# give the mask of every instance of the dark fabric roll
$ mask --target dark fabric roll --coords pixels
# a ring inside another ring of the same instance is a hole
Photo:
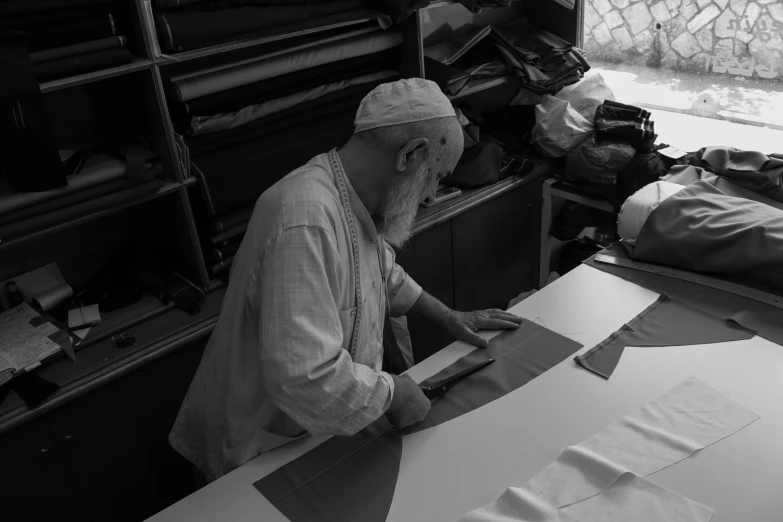
[[[157,191],[162,184],[162,180],[152,180],[133,187],[88,201],[76,206],[71,206],[46,214],[0,227],[0,240],[6,240],[79,218],[91,213],[114,207]]]
[[[4,172],[6,177],[16,190],[23,192],[35,192],[59,188],[67,185],[65,173],[61,164],[50,124],[49,116],[25,46],[19,34],[7,35],[0,34],[0,69],[3,73],[3,78],[0,82],[0,113],[2,120],[0,127],[0,173]]]
[[[232,227],[249,222],[251,216],[253,211],[253,206],[236,211],[218,218],[210,224],[210,234],[218,234]]]
[[[126,46],[128,40],[123,36],[116,36],[70,45],[45,50],[29,54],[33,63],[39,63],[74,56],[82,55],[93,52],[107,49],[122,48]]]
[[[0,29],[10,29],[22,31],[29,51],[33,52],[115,36],[119,35],[119,26],[115,13],[104,8],[98,11],[94,10],[89,11],[81,10],[47,13],[37,15],[19,20],[12,19],[0,20]]]
[[[92,7],[109,4],[114,4],[118,0],[4,0],[0,2],[0,16],[27,14],[33,14],[58,9],[66,9],[70,10],[76,8]],[[183,2],[188,0],[179,0]]]
[[[597,140],[623,141],[629,143],[639,150],[645,152],[650,152],[657,137],[654,130],[654,122],[650,120],[651,114],[647,111],[641,108],[609,100],[607,100],[597,108],[595,116],[595,136]]]
[[[39,63],[34,66],[39,81],[43,82],[105,69],[130,63],[134,57],[127,49],[108,49],[71,57]]]
[[[181,10],[155,15],[161,47],[167,52],[179,52],[240,39],[263,35],[263,31],[272,29],[278,32],[289,32],[281,28],[301,23],[315,21],[327,16],[348,13],[367,8],[367,0],[340,0],[333,2],[310,3],[305,5],[275,6],[250,6],[214,11]]]
[[[343,144],[353,133],[353,122],[360,97],[338,108],[341,112],[326,113],[319,119],[303,119],[298,122],[288,122],[286,128],[267,135],[262,143],[256,140],[244,141],[233,146],[198,157],[193,160],[203,173],[206,181],[202,189],[208,191],[208,199],[213,207],[209,210],[212,214],[224,212],[252,205],[265,190],[291,171],[299,167],[315,156]],[[362,94],[368,92],[375,85],[369,85],[361,89]]]
[[[223,242],[210,249],[210,259],[213,264],[228,260],[228,258],[234,256],[239,248],[243,239],[243,235]]]
[[[148,175],[143,178],[128,177],[127,171],[125,177],[62,195],[56,198],[47,200],[0,216],[0,226],[31,218],[67,207],[76,205],[99,197],[108,194],[130,188],[162,172],[162,165],[156,165],[147,170]]]
[[[365,74],[390,69],[396,69],[399,63],[399,54],[397,49],[391,50],[327,64],[268,79],[263,81],[183,102],[169,102],[176,118],[189,118],[193,116],[208,116],[220,113],[238,110],[246,106],[277,98],[284,95],[313,88],[324,84],[327,78],[330,83],[352,78]]]
[[[215,275],[227,269],[232,265],[234,258],[232,255],[224,260],[215,264],[211,267],[211,271],[213,275]]]
[[[203,155],[244,142],[255,141],[283,130],[302,125],[311,120],[320,118],[339,111],[353,109],[354,113],[363,97],[374,88],[376,84],[365,84],[346,89],[339,93],[334,93],[287,110],[276,113],[238,128],[225,131],[218,133],[188,138],[186,142],[194,159]]]

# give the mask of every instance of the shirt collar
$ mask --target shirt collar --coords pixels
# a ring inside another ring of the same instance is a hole
[[[329,154],[333,156],[334,161],[328,163],[333,167],[333,174],[335,178],[342,178],[347,188],[351,204],[352,210],[356,218],[362,225],[371,238],[378,240],[378,234],[373,220],[369,212],[353,188],[348,177],[345,172],[336,149],[333,149]]]

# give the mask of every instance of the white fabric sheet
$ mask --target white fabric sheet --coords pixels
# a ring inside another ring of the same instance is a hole
[[[462,522],[474,521],[497,522],[532,520],[547,522],[559,520],[558,509],[595,496],[609,489],[626,473],[643,477],[661,470],[734,433],[758,419],[759,415],[733,401],[695,377],[691,377],[667,393],[579,444],[568,448],[554,461],[523,486],[509,489],[496,501],[467,514],[458,520]]]
[[[713,509],[688,499],[671,491],[630,473],[626,473],[609,489],[598,495],[559,510],[560,522],[657,522],[661,521],[672,522],[709,522],[714,514]]]

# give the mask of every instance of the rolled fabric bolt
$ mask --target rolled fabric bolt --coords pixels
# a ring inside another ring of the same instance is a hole
[[[622,239],[630,244],[634,244],[648,217],[662,201],[682,190],[685,186],[663,181],[658,181],[645,186],[628,198],[622,206],[618,218],[618,233]]]

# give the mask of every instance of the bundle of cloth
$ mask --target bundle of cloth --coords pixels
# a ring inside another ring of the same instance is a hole
[[[535,27],[523,17],[510,24],[497,28],[489,26],[465,32],[461,35],[425,48],[425,70],[428,78],[436,82],[447,94],[456,95],[473,79],[512,75],[517,78],[525,89],[540,94],[554,94],[564,87],[578,82],[590,68],[586,60],[572,44],[548,32]]]
[[[711,170],[691,165],[678,165],[662,180],[648,184],[631,196],[622,206],[618,220],[618,232],[632,257],[639,260],[711,274],[783,296],[783,200],[780,188],[783,175],[783,157],[773,157],[757,152],[745,152],[723,147],[708,147],[690,156],[692,161],[710,165]]]
[[[153,0],[155,24],[161,50],[166,53],[177,53],[224,43],[286,33],[290,33],[344,23],[375,19],[384,29],[406,18],[417,9],[428,6],[430,0],[339,0],[335,1],[315,0]]]
[[[443,185],[464,189],[472,189],[491,184],[512,175],[523,175],[530,172],[535,166],[535,161],[529,145],[530,134],[535,118],[532,107],[516,106],[480,113],[468,105],[454,109],[463,129],[464,151],[453,172],[442,180]]]
[[[172,79],[166,85],[167,98],[175,128],[183,137],[189,151],[193,173],[200,181],[202,220],[200,226],[206,257],[210,260],[212,273],[217,274],[228,268],[244,233],[256,200],[267,188],[314,156],[341,145],[352,135],[354,118],[361,99],[376,86],[399,79],[399,47],[403,37],[397,32],[376,30],[350,32],[305,47]]]
[[[126,48],[128,42],[122,18],[118,16],[118,0],[5,0],[0,3],[0,31],[12,34],[25,43],[37,80],[44,82],[96,71],[129,63],[133,60],[131,52]]]

